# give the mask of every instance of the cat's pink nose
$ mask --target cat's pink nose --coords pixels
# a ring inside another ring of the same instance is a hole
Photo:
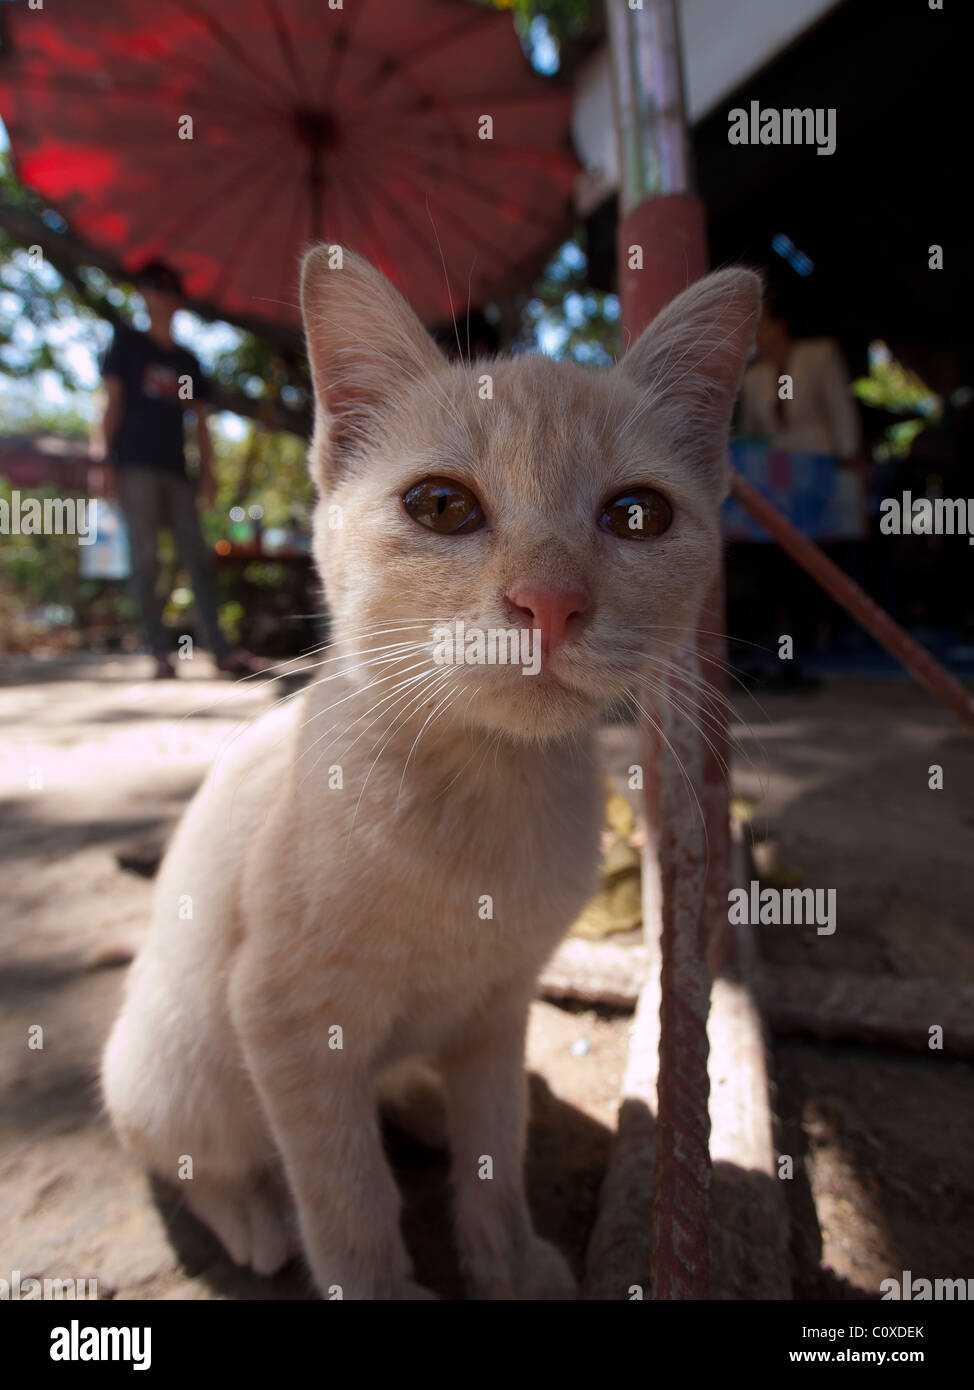
[[[532,581],[516,582],[505,597],[519,626],[541,630],[542,654],[553,652],[578,627],[591,606],[591,597],[585,590],[560,588]]]

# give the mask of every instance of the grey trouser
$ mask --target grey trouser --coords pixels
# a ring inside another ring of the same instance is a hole
[[[154,656],[166,655],[173,646],[172,635],[162,623],[163,599],[158,593],[158,532],[169,528],[181,563],[188,572],[199,618],[210,649],[219,660],[228,652],[228,644],[219,626],[217,614],[217,594],[214,564],[201,530],[196,507],[196,487],[189,478],[148,467],[121,464],[117,469],[119,497],[129,531],[133,591],[140,613],[144,640]]]

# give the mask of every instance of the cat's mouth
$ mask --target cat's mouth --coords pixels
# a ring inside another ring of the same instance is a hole
[[[579,662],[567,660],[562,652],[543,659],[535,672],[486,668],[476,673],[474,692],[470,699],[470,711],[481,723],[527,739],[548,738],[568,734],[593,721],[618,697],[620,690],[617,682],[595,676]]]

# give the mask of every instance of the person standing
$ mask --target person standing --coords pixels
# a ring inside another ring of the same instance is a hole
[[[820,543],[840,565],[857,572],[866,520],[866,479],[869,466],[863,461],[861,423],[842,349],[833,337],[801,337],[795,330],[795,312],[788,295],[772,288],[767,295],[755,337],[756,359],[744,374],[737,431],[740,437],[765,440],[770,449],[802,454],[826,455],[832,459],[833,535]],[[775,646],[775,636],[789,632],[804,651],[829,646],[846,620],[815,584],[774,546],[751,547],[750,564],[756,594],[752,609],[753,618],[765,628],[760,641]],[[775,662],[776,684],[803,685],[807,680],[799,661],[784,666]],[[790,379],[790,392],[781,388],[782,378]]]
[[[119,499],[129,531],[133,591],[140,614],[143,639],[155,661],[157,678],[174,677],[177,669],[172,655],[172,635],[162,622],[163,602],[158,592],[158,540],[161,529],[171,530],[180,561],[188,572],[204,636],[221,672],[253,675],[267,664],[243,649],[231,649],[218,623],[215,565],[201,530],[197,509],[197,486],[186,469],[184,421],[186,411],[194,414],[200,466],[199,497],[210,505],[216,493],[207,416],[208,387],[198,360],[172,338],[172,320],[183,299],[179,275],[165,261],[153,260],[142,267],[133,280],[144,300],[151,325],[145,333],[119,324],[101,366],[105,406],[90,447],[93,459],[102,465],[102,491]]]
[[[858,458],[862,445],[860,422],[841,348],[833,338],[795,338],[788,318],[770,294],[756,332],[757,360],[747,369],[742,387],[739,431],[742,435],[767,437],[773,449],[828,455],[846,466]],[[784,374],[792,378],[792,396],[784,400],[779,390],[779,380]]]

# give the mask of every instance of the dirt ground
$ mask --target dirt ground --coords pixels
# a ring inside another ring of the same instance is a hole
[[[0,1276],[97,1277],[101,1298],[292,1298],[313,1296],[300,1267],[267,1281],[240,1272],[183,1208],[178,1192],[155,1186],[121,1154],[98,1107],[97,1057],[116,1008],[125,971],[107,966],[113,948],[136,945],[147,918],[152,882],[117,864],[118,853],[167,832],[224,743],[281,692],[280,686],[222,684],[200,674],[174,682],[151,682],[143,657],[7,663],[0,680],[0,1200]],[[788,928],[761,928],[760,950],[768,961],[896,976],[974,980],[974,748],[930,698],[909,684],[835,680],[817,694],[736,698],[734,793],[749,802],[761,871],[837,890],[838,928],[830,938]],[[772,1048],[782,1151],[796,1157],[796,1174],[787,1191],[795,1294],[822,1298],[875,1297],[881,1279],[909,1268],[916,1277],[974,1277],[974,1113],[971,1066],[933,1051],[928,1057],[779,1037]],[[581,1268],[611,1140],[631,1021],[626,1012],[561,1007],[538,1001],[529,1034],[532,1108],[527,1181],[537,1224]],[[448,1232],[446,1160],[390,1132],[387,1143],[405,1198],[404,1226],[420,1278],[449,1298],[461,1292]],[[604,733],[607,767],[618,769],[632,761],[633,729],[616,725]],[[928,767],[944,766],[943,791],[928,789]],[[29,1029],[43,1027],[43,1049],[28,1048]]]

